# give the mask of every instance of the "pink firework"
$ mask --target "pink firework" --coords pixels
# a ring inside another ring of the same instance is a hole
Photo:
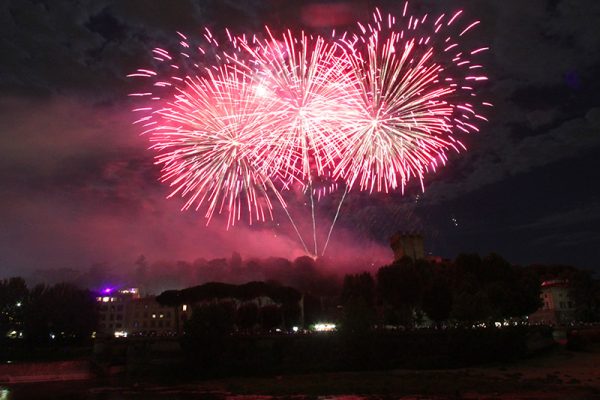
[[[305,185],[311,183],[316,176],[322,177],[335,167],[336,162],[341,158],[340,143],[344,138],[341,121],[348,118],[351,98],[350,94],[356,84],[346,72],[350,66],[344,50],[320,36],[312,36],[301,33],[296,37],[289,31],[276,39],[267,28],[267,38],[263,40],[255,39],[251,43],[242,42],[241,46],[247,52],[256,71],[257,84],[261,86],[264,96],[272,98],[277,104],[277,109],[271,117],[278,122],[265,138],[264,169],[271,175],[279,175],[283,181],[298,181]]]
[[[249,222],[272,218],[273,196],[281,204],[306,249],[305,244],[288,211],[282,193],[293,185],[300,186],[310,197],[313,221],[314,254],[318,254],[313,197],[319,198],[339,186],[346,187],[342,202],[351,188],[368,191],[389,191],[404,187],[412,179],[418,179],[422,186],[426,174],[447,161],[448,153],[466,148],[457,138],[457,134],[478,132],[478,122],[487,120],[477,110],[482,106],[492,106],[478,99],[477,86],[487,80],[478,59],[488,48],[469,48],[460,39],[476,29],[480,22],[461,23],[462,12],[437,17],[407,15],[407,2],[401,17],[383,16],[376,10],[372,24],[361,26],[359,34],[328,38],[288,32],[274,36],[267,27],[264,39],[228,35],[226,52],[207,29],[201,46],[192,46],[184,34],[179,34],[181,50],[175,54],[161,48],[154,49],[153,55],[160,68],[140,69],[129,76],[149,79],[152,88],[130,95],[146,100],[143,106],[133,110],[144,114],[137,122],[149,137],[158,163],[163,167],[161,180],[173,187],[170,196],[181,196],[186,199],[182,208],[204,209],[208,224],[215,214],[227,214],[227,226],[233,225],[246,214]],[[340,211],[341,201],[325,242],[324,251]]]
[[[408,3],[404,3],[404,14],[398,18],[388,14],[385,19],[377,9],[373,22],[365,27],[359,24],[362,34],[341,41],[348,53],[357,89],[353,117],[343,130],[348,135],[341,143],[343,157],[335,169],[335,176],[344,179],[350,187],[358,186],[359,190],[386,191],[402,188],[413,178],[418,178],[422,186],[426,172],[435,170],[439,164],[446,164],[448,151],[464,149],[464,145],[454,137],[456,133],[478,132],[477,122],[487,119],[476,111],[477,106],[489,104],[479,101],[474,87],[486,78],[475,58],[488,48],[468,49],[459,41],[460,37],[477,27],[478,21],[462,26],[460,20],[462,12],[431,18],[428,14],[418,18],[407,14]]]
[[[131,75],[152,79],[154,92],[133,95],[150,97],[157,104],[135,109],[146,114],[136,122],[146,127],[145,133],[150,135],[151,148],[157,152],[156,163],[162,165],[161,181],[168,182],[173,189],[168,197],[179,195],[186,198],[183,209],[204,207],[208,224],[216,213],[227,213],[227,226],[233,225],[246,214],[250,223],[272,217],[272,204],[269,195],[275,196],[285,205],[270,178],[259,171],[259,160],[262,153],[265,131],[273,130],[275,104],[270,97],[262,95],[260,88],[256,86],[251,70],[242,62],[224,53],[215,52],[224,63],[218,67],[202,68],[195,64],[199,76],[159,74],[151,70],[142,69]],[[177,73],[185,66],[171,63],[173,57],[166,50],[158,49],[154,52]],[[182,47],[189,48],[188,43],[182,40]],[[199,48],[200,53],[206,54],[205,50]]]

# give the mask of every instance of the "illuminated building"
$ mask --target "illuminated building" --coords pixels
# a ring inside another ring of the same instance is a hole
[[[104,289],[96,298],[99,305],[99,329],[98,336],[130,337],[135,336],[171,336],[180,333],[183,319],[185,319],[188,312],[188,306],[175,307],[163,306],[157,302],[155,296],[140,297],[138,288],[129,288],[120,290]]]
[[[129,310],[127,330],[131,336],[164,336],[177,335],[180,331],[182,324],[182,320],[187,312],[187,304],[179,307],[164,306],[158,303],[155,296],[141,298],[131,302],[129,306]]]
[[[423,236],[418,233],[397,233],[390,238],[390,245],[394,253],[394,258],[396,261],[401,259],[404,257],[408,257],[414,260],[422,259],[425,257]]]
[[[127,323],[126,317],[128,304],[134,299],[139,298],[139,293],[137,289],[133,288],[129,289],[117,290],[110,288],[106,288],[100,292],[96,299],[99,305],[99,324],[98,322],[99,335],[112,336],[116,332],[121,332],[125,330]]]
[[[562,325],[570,323],[574,321],[575,305],[569,294],[570,288],[568,281],[564,280],[551,280],[542,282],[540,295],[543,305],[535,313],[529,316],[529,324]]]

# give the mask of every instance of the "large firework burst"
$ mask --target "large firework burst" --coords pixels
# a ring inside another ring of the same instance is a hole
[[[348,68],[348,61],[344,51],[323,37],[307,35],[302,32],[296,37],[289,30],[280,37],[274,37],[267,27],[267,38],[260,40],[255,37],[251,42],[240,41],[242,47],[247,52],[256,71],[256,80],[265,97],[271,97],[277,104],[277,109],[271,116],[276,122],[271,130],[263,137],[266,145],[263,160],[263,167],[269,175],[278,175],[285,181],[295,180],[304,184],[310,183],[316,176],[323,177],[333,168],[341,156],[339,145],[344,136],[341,121],[347,118],[348,102],[349,95],[354,83],[346,72]]]
[[[476,110],[489,104],[477,99],[477,83],[487,80],[476,58],[488,48],[470,48],[460,39],[480,23],[460,24],[462,12],[431,18],[427,15],[417,17],[408,15],[408,1],[400,18],[375,11],[372,24],[360,26],[360,33],[326,37],[288,32],[274,36],[267,27],[263,38],[228,35],[228,51],[223,51],[207,29],[202,46],[191,46],[184,35],[179,33],[181,50],[175,55],[161,48],[154,49],[154,58],[163,69],[140,69],[131,76],[151,79],[152,89],[131,95],[147,99],[146,104],[134,111],[145,113],[139,121],[157,153],[156,162],[162,166],[162,180],[169,183],[173,189],[169,197],[179,195],[187,199],[182,208],[205,209],[207,224],[216,213],[227,213],[227,226],[233,225],[246,213],[250,222],[272,218],[273,196],[282,205],[302,242],[302,238],[286,208],[283,192],[298,183],[310,197],[313,221],[314,253],[318,253],[313,199],[341,185],[346,187],[342,200],[352,188],[369,191],[389,191],[404,187],[412,179],[418,179],[422,186],[425,175],[447,161],[448,152],[465,149],[456,134],[478,131],[477,122],[487,119]],[[340,211],[340,201],[327,241]]]
[[[384,19],[377,9],[372,24],[360,27],[362,33],[341,41],[348,53],[357,88],[353,119],[343,130],[348,135],[342,143],[342,158],[335,169],[335,175],[345,180],[351,186],[370,191],[386,191],[403,188],[411,178],[418,178],[423,186],[424,173],[447,161],[447,151],[464,149],[463,144],[454,137],[456,133],[478,131],[475,120],[486,120],[474,110],[477,99],[473,83],[488,79],[480,73],[482,66],[473,61],[473,57],[487,48],[468,49],[446,32],[457,25],[461,12],[447,18],[444,14],[436,19],[425,16],[418,18],[407,14],[408,3],[405,3],[403,16],[399,18],[389,15]],[[475,22],[459,30],[461,37],[480,22]]]
[[[169,72],[160,74],[150,69],[142,69],[130,75],[152,79],[154,92],[133,94],[151,98],[155,104],[134,110],[147,113],[136,122],[146,127],[145,133],[150,135],[151,148],[157,152],[156,163],[162,165],[161,181],[168,182],[173,189],[168,197],[179,195],[186,198],[183,209],[206,207],[205,216],[208,224],[216,212],[227,214],[227,226],[233,225],[246,214],[250,225],[254,221],[272,218],[272,204],[270,196],[276,196],[279,201],[285,204],[270,178],[259,170],[259,157],[264,144],[264,132],[274,129],[272,116],[276,105],[272,98],[264,95],[256,84],[252,71],[241,61],[230,55],[213,51],[217,58],[224,61],[222,65],[208,67],[194,66],[198,75],[176,74],[188,66],[171,63],[174,56],[162,49],[154,49],[159,61],[167,63],[176,73]],[[186,38],[181,34],[183,49],[189,48]],[[200,47],[202,53],[207,53]]]

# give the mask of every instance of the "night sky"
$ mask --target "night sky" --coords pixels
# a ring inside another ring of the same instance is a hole
[[[225,257],[238,250],[243,256],[281,256],[293,259],[303,253],[280,215],[275,222],[249,227],[242,224],[228,231],[219,219],[206,228],[202,213],[180,211],[181,199],[165,199],[169,189],[157,182],[159,172],[145,139],[133,125],[133,101],[126,96],[137,87],[126,75],[149,64],[153,47],[177,43],[176,30],[193,37],[206,25],[216,32],[227,26],[239,32],[254,32],[267,23],[275,31],[287,27],[319,33],[367,19],[374,5],[400,15],[403,2],[248,0],[111,1],[107,0],[5,0],[0,3],[0,258],[0,277],[35,274],[36,270],[61,268],[86,269],[99,262],[112,268],[131,268],[142,253],[149,261]],[[482,19],[476,39],[492,48],[487,64],[490,82],[484,91],[495,107],[480,134],[462,137],[470,151],[452,156],[448,167],[427,178],[425,194],[415,185],[410,185],[406,194],[372,195],[352,193],[344,204],[329,256],[343,258],[362,256],[391,260],[388,239],[393,232],[416,230],[425,233],[427,252],[453,259],[459,252],[498,253],[514,263],[561,263],[600,270],[600,95],[600,2],[596,0],[480,0],[466,1],[412,0],[413,10],[450,11],[464,8],[468,19]],[[336,195],[319,205],[320,226],[331,220]],[[302,216],[299,202],[295,211]]]

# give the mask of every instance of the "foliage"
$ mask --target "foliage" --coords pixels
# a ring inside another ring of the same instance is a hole
[[[367,307],[373,307],[375,302],[375,283],[372,276],[367,272],[355,275],[346,275],[344,279],[342,290],[341,299],[343,306],[361,299]]]
[[[184,331],[185,335],[182,344],[189,352],[190,357],[199,365],[212,368],[218,367],[222,361],[222,355],[228,344],[230,334],[234,331],[235,315],[235,310],[234,305],[230,302],[218,302],[194,308],[191,316],[184,325]]]
[[[243,303],[237,310],[236,315],[236,324],[239,329],[243,331],[248,331],[252,329],[258,322],[258,312],[259,314],[258,306],[253,302]]]
[[[409,258],[404,258],[379,269],[377,273],[377,295],[381,304],[383,324],[413,326],[424,314],[439,327],[444,321],[450,319],[459,324],[471,325],[477,322],[495,321],[526,316],[532,313],[540,307],[540,281],[538,276],[528,269],[512,265],[496,254],[491,254],[483,258],[476,254],[461,254],[452,262],[436,264],[421,260],[414,261]]]
[[[195,303],[205,301],[211,301],[217,299],[235,299],[244,301],[263,296],[269,297],[275,301],[284,304],[297,302],[301,299],[301,294],[293,288],[279,285],[273,282],[251,282],[240,285],[236,285],[219,282],[210,282],[205,284],[181,290],[172,290],[166,291],[157,297],[157,301],[162,304],[172,306],[187,303]]]
[[[282,323],[282,311],[280,307],[276,305],[264,305],[260,310],[260,319],[261,325],[263,330],[267,332],[277,327],[279,327]]]
[[[0,337],[4,337],[8,331],[19,330],[23,319],[23,311],[26,306],[26,302],[28,294],[28,290],[24,279],[16,277],[0,281]]]
[[[29,290],[22,278],[12,278],[0,282],[0,334],[4,337],[7,331],[12,330],[23,333],[24,338],[28,343],[42,344],[62,342],[76,343],[88,339],[96,328],[97,320],[97,312],[95,299],[91,292],[80,289],[72,284],[60,283],[53,286],[38,285]]]

